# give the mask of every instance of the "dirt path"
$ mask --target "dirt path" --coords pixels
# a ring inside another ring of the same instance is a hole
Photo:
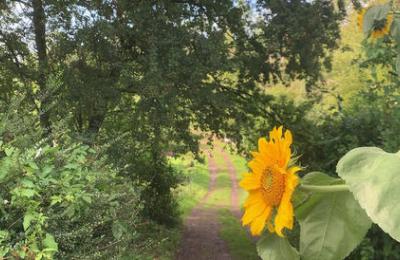
[[[215,190],[216,186],[216,180],[218,172],[217,166],[213,158],[209,156],[209,162],[210,182],[208,192],[199,204],[186,219],[184,225],[184,229],[182,243],[176,259],[181,260],[204,260],[226,260],[231,259],[228,249],[224,241],[219,236],[218,207],[206,207],[207,200]]]
[[[238,188],[238,183],[237,174],[236,170],[227,153],[222,147],[221,149],[221,153],[223,157],[229,173],[231,182],[231,208],[232,214],[239,218],[241,217],[241,212],[239,203]]]
[[[237,177],[237,172],[228,154],[225,150],[225,149],[221,148],[221,153],[227,166],[232,186],[231,197],[231,210],[232,214],[238,218],[240,220],[242,216],[242,212],[240,207],[238,186],[239,181]],[[247,230],[247,234],[250,239],[254,242],[256,242],[257,238],[251,235],[248,229]]]

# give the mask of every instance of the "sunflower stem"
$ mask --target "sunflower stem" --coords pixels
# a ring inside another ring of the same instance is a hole
[[[323,193],[335,192],[348,191],[349,189],[348,185],[344,184],[336,185],[306,185],[302,184],[298,187],[301,189],[305,191],[307,191]]]

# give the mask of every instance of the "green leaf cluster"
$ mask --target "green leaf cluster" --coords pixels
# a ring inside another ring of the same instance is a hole
[[[0,192],[0,209],[2,213],[0,217],[0,247],[1,257],[10,257],[30,259],[43,259],[66,258],[85,255],[90,256],[105,254],[101,250],[101,245],[105,243],[112,243],[123,238],[122,247],[134,239],[136,221],[140,219],[130,217],[139,214],[141,205],[139,201],[139,188],[132,182],[116,175],[115,171],[96,160],[96,154],[86,146],[75,144],[70,144],[63,147],[38,146],[24,151],[7,145],[2,145],[1,149],[7,151],[6,156],[0,159],[0,167],[2,171],[0,182],[2,188]]]

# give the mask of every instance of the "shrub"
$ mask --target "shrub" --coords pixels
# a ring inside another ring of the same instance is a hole
[[[135,238],[135,227],[139,221],[138,214],[140,208],[138,187],[128,179],[118,176],[116,172],[99,161],[94,152],[89,147],[77,144],[73,144],[66,147],[39,146],[31,149],[22,150],[6,145],[1,146],[4,154],[0,161],[0,183],[2,187],[0,191],[0,209],[2,213],[0,217],[0,256],[10,256],[31,259],[71,258],[75,256],[100,256],[113,245],[122,241],[126,244],[132,243]]]

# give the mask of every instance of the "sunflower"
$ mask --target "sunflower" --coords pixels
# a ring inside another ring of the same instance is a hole
[[[371,37],[374,39],[376,39],[384,36],[388,34],[389,34],[391,25],[393,21],[393,15],[389,14],[386,18],[380,21],[377,21],[374,25],[373,29],[371,33]]]
[[[373,27],[372,26],[371,37],[374,39],[376,39],[384,36],[388,34],[389,34],[391,25],[393,21],[393,16],[392,14],[388,14],[385,19],[379,20],[380,21],[375,21]],[[357,25],[360,31],[363,31],[363,26],[364,18],[365,14],[368,9],[362,9],[358,11],[357,21]]]
[[[293,229],[293,206],[291,202],[291,198],[299,179],[296,173],[302,168],[295,166],[290,166],[292,153],[290,147],[292,143],[292,133],[287,129],[282,137],[282,127],[272,129],[268,142],[265,137],[258,140],[258,152],[251,152],[254,158],[248,164],[252,173],[246,173],[240,184],[241,187],[248,191],[249,194],[244,204],[245,212],[242,218],[242,222],[243,226],[250,225],[250,230],[253,236],[260,235],[266,225],[271,233],[276,232],[279,236],[283,237],[282,230],[284,228]]]

